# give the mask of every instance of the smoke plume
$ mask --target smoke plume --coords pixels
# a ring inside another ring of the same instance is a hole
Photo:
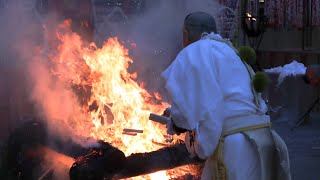
[[[52,33],[48,32],[58,23],[54,15],[48,15],[44,17],[37,13],[34,7],[35,1],[11,0],[6,2],[1,1],[0,18],[1,29],[0,38],[0,106],[1,122],[0,139],[4,139],[16,127],[27,120],[27,117],[34,117],[44,120],[48,125],[50,132],[65,137],[71,137],[80,142],[78,135],[89,136],[85,130],[89,127],[80,127],[76,123],[86,119],[87,115],[79,110],[81,105],[77,96],[73,89],[53,76],[50,70],[51,64],[48,58],[47,53],[52,51],[47,46],[48,39],[51,38]],[[135,43],[136,47],[130,49],[130,56],[134,59],[134,63],[130,66],[130,71],[138,72],[138,81],[145,84],[147,89],[151,92],[159,91],[164,95],[160,74],[170,64],[181,49],[182,29],[183,20],[187,14],[196,11],[203,11],[215,15],[220,6],[214,0],[164,0],[155,2],[148,0],[146,10],[137,15],[133,15],[124,22],[116,23],[105,21],[97,26],[95,39],[98,45],[112,36],[117,36],[126,43]]]
[[[33,114],[33,110],[32,103],[29,98],[30,98],[31,89],[30,78],[28,75],[28,64],[32,61],[34,48],[38,47],[42,40],[41,35],[41,26],[38,22],[31,8],[28,8],[27,4],[22,1],[13,0],[5,2],[1,0],[0,21],[1,26],[0,41],[0,74],[1,72],[0,81],[0,90],[1,122],[0,139],[4,139],[16,127],[22,123],[23,119]]]
[[[134,61],[130,70],[138,72],[138,81],[145,83],[147,89],[151,92],[159,92],[164,95],[163,85],[161,81],[161,72],[171,63],[182,48],[182,29],[184,18],[190,13],[198,11],[206,12],[214,16],[216,16],[221,5],[214,0],[176,0],[172,1],[162,0],[160,1],[147,2],[147,6],[146,11],[138,15],[128,18],[128,20],[120,23],[114,23],[106,21],[98,26],[96,38],[98,42],[105,39],[110,36],[118,36],[124,40],[128,40],[135,43],[136,47],[131,49],[130,54],[133,57]],[[105,29],[111,29],[107,33]]]

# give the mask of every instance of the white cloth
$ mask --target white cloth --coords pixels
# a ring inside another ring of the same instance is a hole
[[[249,115],[266,112],[266,107],[263,103],[263,110],[257,108],[254,102],[254,97],[251,88],[251,80],[248,72],[245,66],[234,50],[225,43],[208,39],[203,39],[191,44],[182,50],[171,65],[162,74],[166,82],[166,88],[171,102],[171,115],[175,124],[179,127],[194,131],[195,135],[195,143],[188,147],[190,154],[197,154],[200,158],[205,159],[209,158],[215,150],[222,131],[224,120]],[[258,180],[260,172],[258,156],[252,144],[249,143],[242,134],[234,134],[225,138],[224,157],[230,180]],[[210,160],[207,160],[202,176],[204,180],[210,179],[211,175]],[[210,36],[215,36],[221,39],[220,35],[211,33]],[[188,134],[186,139],[188,141]]]

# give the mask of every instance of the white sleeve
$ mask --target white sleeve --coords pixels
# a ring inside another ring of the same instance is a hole
[[[186,48],[179,54],[175,60],[163,74],[166,81],[166,89],[172,104],[171,111],[173,120],[177,127],[195,131],[196,137],[194,146],[196,152],[200,158],[205,159],[213,153],[218,143],[221,134],[223,121],[222,112],[221,110],[223,97],[217,78],[216,68],[213,62],[215,57],[210,58],[210,53],[202,53],[201,47],[199,48],[190,46],[192,47]]]

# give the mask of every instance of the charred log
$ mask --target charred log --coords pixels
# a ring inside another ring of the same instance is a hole
[[[70,170],[70,180],[88,180],[90,179],[103,180],[104,178],[109,179],[119,179],[126,178],[148,174],[156,172],[162,170],[167,170],[184,165],[191,164],[201,164],[201,160],[189,158],[189,154],[184,144],[176,144],[176,145],[168,147],[163,148],[159,150],[147,153],[141,153],[133,154],[129,156],[124,160],[120,156],[118,160],[117,154],[113,152],[107,152],[99,150],[97,151],[95,150],[91,152],[83,158],[82,158],[74,164]],[[126,162],[125,165],[121,163]],[[109,157],[110,160],[106,161]],[[122,167],[120,171],[119,167]]]
[[[162,170],[166,170],[170,169],[184,165],[191,164],[200,164],[201,162],[200,160],[188,157],[190,156],[184,144],[177,144],[172,146],[163,148],[156,151],[151,152],[147,153],[141,153],[133,154],[127,157],[127,161],[126,165],[120,173],[115,176],[118,178],[125,178],[143,175],[153,173]]]
[[[97,141],[98,145],[90,149],[82,146],[74,142],[70,139],[62,139],[47,132],[46,125],[38,121],[33,122],[29,122],[14,131],[11,135],[7,144],[6,151],[2,156],[5,160],[2,164],[1,170],[4,175],[0,179],[37,179],[52,167],[41,167],[44,161],[48,162],[48,158],[52,161],[56,161],[60,159],[68,160],[68,163],[63,162],[68,167],[67,172],[70,167],[69,175],[71,180],[108,179],[114,178],[118,179],[143,175],[162,170],[166,170],[189,164],[202,164],[199,160],[190,158],[186,148],[184,144],[177,144],[170,147],[166,147],[156,151],[144,153],[133,154],[127,157],[118,149],[105,142]],[[45,179],[52,179],[49,176]],[[35,173],[35,168],[38,173]]]
[[[111,179],[113,175],[121,170],[125,167],[126,158],[123,152],[113,147],[107,143],[104,143],[103,149],[102,147],[91,149],[87,155],[79,157],[70,169],[69,175],[71,180],[97,180],[106,178],[107,179]]]
[[[72,159],[88,154],[91,148],[82,146],[76,143],[70,139],[63,139],[58,136],[52,134],[48,134],[47,128],[43,121],[28,121],[23,125],[13,131],[7,141],[3,151],[1,154],[1,164],[0,179],[37,179],[39,176],[39,174],[35,173],[35,170],[41,174],[42,173],[41,169],[41,165],[45,161],[47,161],[45,155],[51,152],[63,155]],[[107,143],[101,141],[96,142],[96,149],[101,149],[101,151],[106,151],[111,149],[118,150]],[[110,159],[106,159],[105,161],[110,161]],[[122,159],[118,155],[117,158]],[[125,158],[124,153],[122,158]],[[72,163],[71,162],[70,167],[71,167]],[[121,151],[118,152],[122,153]]]

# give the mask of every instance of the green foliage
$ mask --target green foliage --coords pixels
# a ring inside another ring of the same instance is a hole
[[[258,92],[263,92],[268,86],[270,82],[270,80],[266,73],[261,72],[257,72],[254,77],[253,76],[252,82],[254,89]]]
[[[243,46],[239,48],[238,53],[240,58],[249,65],[251,66],[255,64],[256,64],[256,54],[254,49],[248,46]]]

